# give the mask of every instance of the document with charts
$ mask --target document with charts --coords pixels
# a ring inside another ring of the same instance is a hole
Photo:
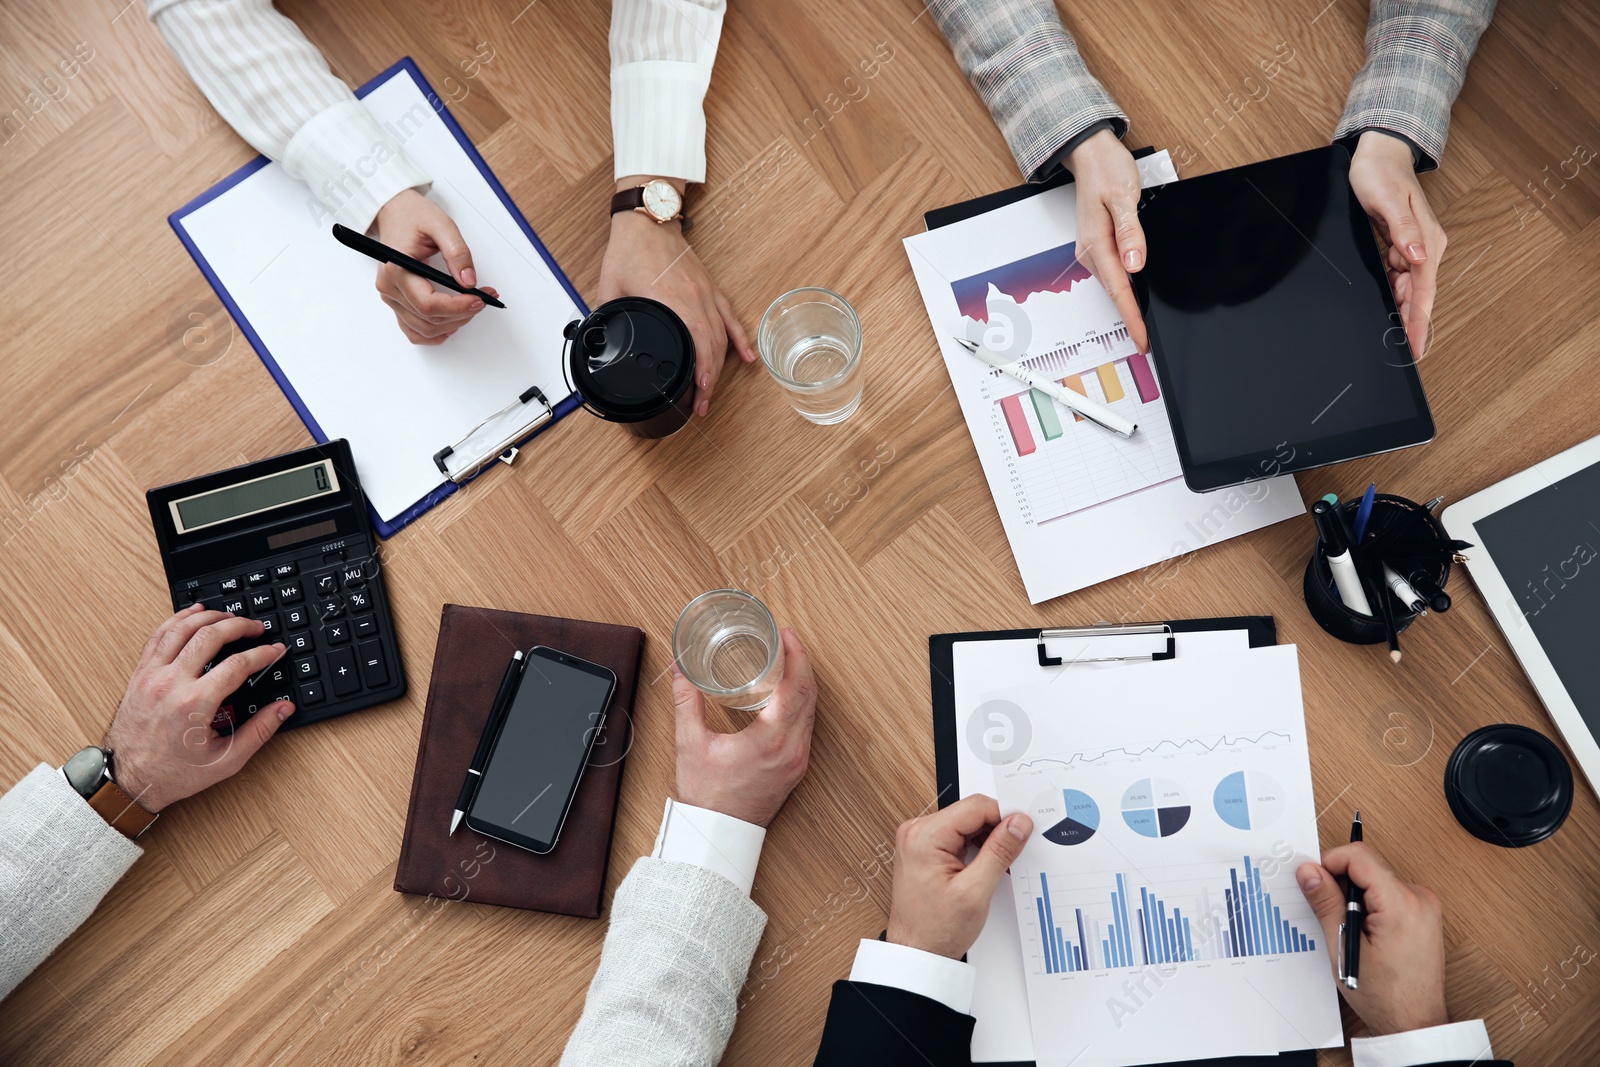
[[[1207,494],[1192,493],[1184,484],[1161,389],[1149,357],[1139,352],[1109,296],[1076,257],[1075,188],[1069,184],[965,220],[907,238],[904,243],[934,330],[1031,602],[1040,602],[1304,512],[1293,478],[1282,477]],[[961,337],[981,343],[1136,421],[1139,430],[1125,439],[1077,416],[1051,397],[980,361],[957,344]],[[1177,179],[1169,157],[1164,151],[1137,161],[1146,188]]]
[[[1011,721],[1029,724],[1027,747],[995,776],[1002,813],[1028,812],[1034,832],[1011,871],[1035,1053],[1039,1067],[1110,1067],[1337,1046],[1344,1040],[1324,933],[1294,879],[1297,865],[1320,855],[1295,646],[1270,647],[1150,662],[1075,665],[1035,683],[985,694]]]

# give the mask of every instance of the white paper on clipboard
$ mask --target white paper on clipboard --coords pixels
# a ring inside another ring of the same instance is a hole
[[[977,1020],[972,1039],[972,1058],[975,1063],[1035,1060],[1022,950],[1011,883],[1004,878],[991,899],[988,920],[966,959],[979,969],[971,1012]],[[980,640],[955,643],[952,649],[955,704],[958,711],[957,778],[960,797],[978,793],[997,796],[996,766],[982,757],[986,748],[967,743],[967,725],[958,710],[976,707],[985,693],[996,689],[995,679],[1022,681],[1046,669],[1039,665],[1039,641],[1035,636],[1009,640]],[[1242,627],[1235,629],[1184,631],[1173,634],[1175,657],[1214,655],[1248,650],[1250,632]],[[1105,653],[1109,645],[1105,637],[1053,639],[1047,643],[1048,654],[1076,663],[1074,670],[1113,670],[1121,668],[1121,662],[1082,662]],[[1123,655],[1155,650],[1158,643],[1151,637],[1120,642],[1115,651]],[[1006,730],[1016,726],[996,719],[983,727],[997,732],[993,739],[1004,742]]]

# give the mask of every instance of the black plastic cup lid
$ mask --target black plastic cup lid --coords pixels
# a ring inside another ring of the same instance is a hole
[[[1484,727],[1468,735],[1452,753],[1445,770],[1445,794],[1458,823],[1478,838],[1503,847],[1525,847],[1548,838],[1562,825],[1570,810],[1575,792],[1569,763],[1556,744],[1539,732],[1520,725],[1500,724]]]
[[[647,298],[629,297],[607,302],[580,322],[570,323],[565,332],[570,340],[569,369],[573,385],[595,412],[613,421],[634,422],[650,419],[668,409],[693,380],[695,345],[686,325],[669,307]]]

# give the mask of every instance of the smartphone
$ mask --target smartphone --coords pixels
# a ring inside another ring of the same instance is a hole
[[[481,834],[543,855],[554,849],[591,752],[602,727],[617,680],[608,668],[542,645],[530,649],[515,692],[503,717],[465,822]]]

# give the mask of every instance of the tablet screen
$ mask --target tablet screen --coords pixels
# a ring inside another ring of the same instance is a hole
[[[1167,390],[1168,406],[1184,470],[1191,488],[1206,489],[1422,443],[1433,436],[1432,420],[1367,216],[1348,187],[1348,153],[1339,145],[1185,180],[1147,191],[1141,215],[1149,246],[1149,266],[1139,275],[1157,368]]]
[[[1600,674],[1595,658],[1596,617],[1600,617],[1600,463],[1582,469],[1474,522],[1475,529],[1514,598],[1513,608],[1521,612],[1591,732],[1600,737]]]

